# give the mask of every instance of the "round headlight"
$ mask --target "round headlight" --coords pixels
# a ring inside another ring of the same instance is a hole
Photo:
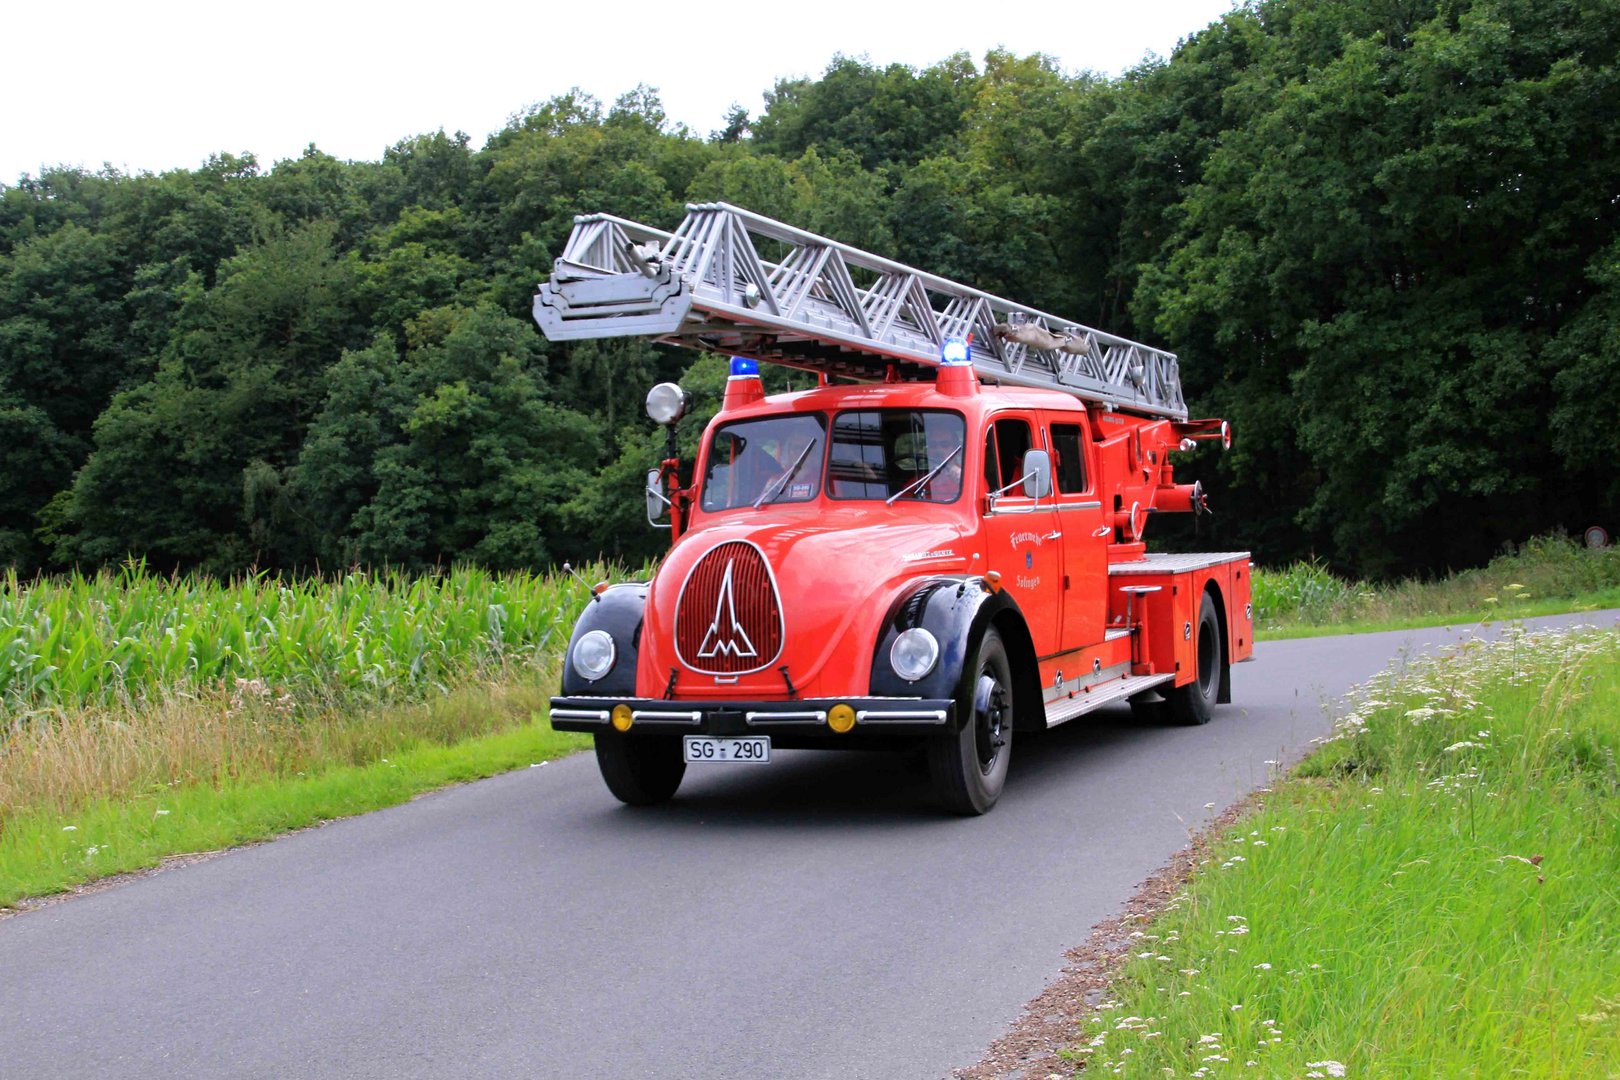
[[[681,387],[674,383],[661,383],[654,386],[649,392],[646,399],[646,409],[649,416],[655,423],[668,424],[678,421],[685,413],[688,397]]]
[[[916,681],[927,675],[935,666],[940,653],[938,641],[930,632],[921,628],[913,628],[904,631],[896,638],[891,648],[891,662],[896,673],[908,681]]]
[[[615,661],[616,651],[613,639],[607,632],[600,630],[591,630],[582,635],[574,646],[572,660],[575,670],[586,679],[592,681],[600,680],[610,671]]]

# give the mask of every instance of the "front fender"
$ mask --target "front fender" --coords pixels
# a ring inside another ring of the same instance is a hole
[[[989,591],[977,577],[933,578],[913,585],[898,597],[887,612],[872,660],[871,694],[875,697],[901,697],[946,698],[960,700],[968,668],[988,627],[995,624],[1004,636],[1016,684],[1033,677],[1033,659],[1022,614],[1013,598],[1006,591]],[[931,672],[915,682],[903,679],[893,669],[889,653],[898,634],[915,626],[929,630],[940,644],[940,658]],[[1019,685],[1021,698],[1029,688]],[[958,710],[957,725],[964,715]]]
[[[644,610],[649,586],[645,583],[623,583],[612,586],[593,597],[577,620],[563,662],[561,681],[561,695],[614,696],[628,698],[636,696],[636,673]],[[592,630],[604,630],[613,637],[616,653],[614,665],[602,679],[594,681],[587,680],[575,670],[571,661],[575,645],[583,634]]]

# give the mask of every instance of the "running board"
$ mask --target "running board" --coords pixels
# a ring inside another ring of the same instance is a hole
[[[1174,674],[1160,674],[1145,676],[1123,676],[1118,679],[1096,685],[1071,697],[1046,703],[1046,725],[1049,729],[1106,705],[1173,681]]]

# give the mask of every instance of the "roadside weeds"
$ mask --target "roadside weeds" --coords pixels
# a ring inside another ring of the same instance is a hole
[[[1066,1080],[1076,1072],[1077,1064],[1061,1055],[1080,1043],[1082,1024],[1097,1011],[1134,943],[1130,933],[1160,915],[1191,880],[1198,866],[1207,860],[1222,833],[1250,814],[1263,809],[1265,792],[1255,792],[1229,807],[1198,832],[1165,865],[1141,883],[1119,913],[1093,926],[1085,942],[1067,951],[1066,964],[1056,979],[1026,1006],[1010,1030],[989,1046],[977,1064],[952,1071],[952,1080]]]

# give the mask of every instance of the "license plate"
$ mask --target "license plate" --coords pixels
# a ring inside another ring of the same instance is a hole
[[[771,748],[769,736],[724,737],[697,736],[687,735],[683,740],[684,760],[688,763],[722,762],[727,763],[765,763],[769,761]]]

